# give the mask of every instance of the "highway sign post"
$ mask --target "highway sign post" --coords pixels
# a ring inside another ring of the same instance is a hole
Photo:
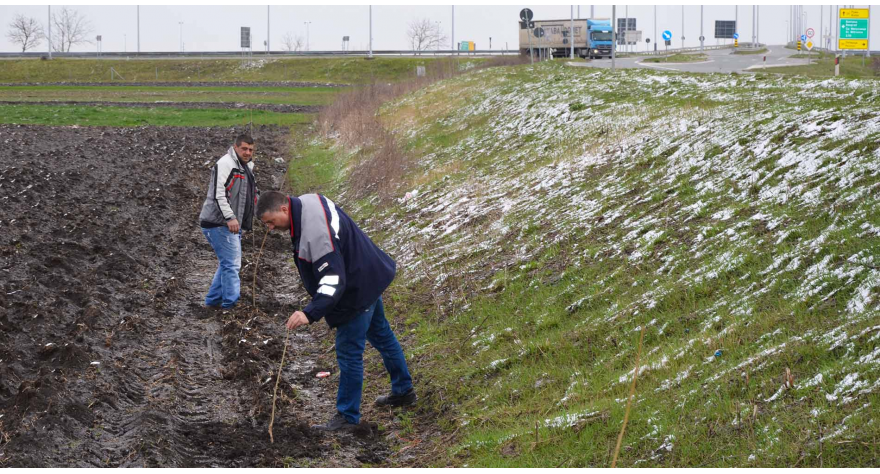
[[[530,30],[534,28],[534,23],[531,21],[533,17],[533,12],[528,8],[523,8],[520,13],[520,17],[522,24]],[[527,34],[529,46],[529,52],[531,64],[535,63],[534,62],[534,58],[533,51],[531,44],[531,34]]]
[[[662,35],[662,36],[665,41],[666,51],[667,57],[668,55],[668,46],[670,45],[672,37],[672,34],[670,30],[665,30]]]
[[[732,36],[734,40],[734,47],[737,48],[738,48],[738,41],[739,35],[738,33],[734,33]]]
[[[542,27],[538,27],[533,30],[533,33],[536,38],[542,38],[545,36],[545,32],[543,28]],[[543,47],[539,47],[539,60],[541,60],[545,52]]]
[[[733,39],[733,36],[736,31],[736,21],[715,20],[715,39]]]
[[[250,27],[241,27],[240,38],[241,39],[240,44],[243,49],[251,47],[251,42]]]
[[[839,49],[844,50],[868,50],[869,9],[840,9],[839,38]]]

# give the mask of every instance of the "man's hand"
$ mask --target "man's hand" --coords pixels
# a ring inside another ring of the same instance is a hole
[[[227,226],[230,232],[234,233],[238,233],[240,229],[240,225],[238,220],[237,219],[233,219],[227,222]]]
[[[301,311],[296,311],[291,315],[286,324],[287,330],[294,330],[299,327],[305,325],[309,324],[309,321],[305,314]]]

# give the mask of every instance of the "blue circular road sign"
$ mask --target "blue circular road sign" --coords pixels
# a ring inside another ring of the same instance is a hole
[[[672,35],[671,31],[667,30],[665,30],[662,35],[664,40],[670,40],[672,39]]]
[[[733,39],[737,39],[739,38],[739,34],[738,33],[734,33],[733,35]]]
[[[801,39],[802,41],[806,41],[807,38],[806,35],[801,35]]]

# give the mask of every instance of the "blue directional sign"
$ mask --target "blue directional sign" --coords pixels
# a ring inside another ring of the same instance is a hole
[[[802,41],[806,41],[807,38],[806,35],[801,35],[801,39]]]
[[[662,35],[663,39],[668,41],[672,39],[672,35],[671,31],[667,30],[665,30]]]
[[[739,34],[738,33],[734,33],[733,35],[733,39],[737,39],[739,38]]]

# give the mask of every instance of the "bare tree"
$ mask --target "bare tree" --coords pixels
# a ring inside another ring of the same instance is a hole
[[[20,45],[23,53],[39,45],[44,36],[43,30],[41,25],[36,19],[29,17],[25,17],[19,14],[15,18],[9,25],[9,31],[6,37],[13,43]]]
[[[285,51],[298,51],[302,50],[304,43],[304,39],[300,36],[294,36],[291,32],[287,32],[282,38],[282,46]]]
[[[413,50],[419,52],[432,49],[439,49],[440,45],[445,43],[447,38],[442,32],[438,23],[433,22],[426,18],[418,20],[413,20],[408,24],[407,35],[410,41]]]
[[[72,46],[83,43],[92,43],[88,38],[92,31],[90,23],[75,10],[70,9],[64,6],[59,13],[52,15],[52,22],[57,32],[57,41],[53,41],[53,47],[56,51],[69,52]]]

